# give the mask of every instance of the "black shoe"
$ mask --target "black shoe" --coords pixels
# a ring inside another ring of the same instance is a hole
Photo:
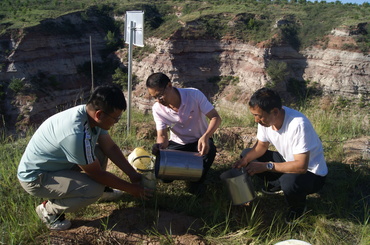
[[[291,225],[296,224],[299,219],[305,214],[307,208],[305,205],[304,207],[294,208],[290,208],[285,218],[285,223],[289,225]]]
[[[268,185],[262,188],[261,191],[266,194],[273,195],[281,193],[283,193],[283,191],[282,191],[280,186],[276,187],[278,186],[273,186],[269,184]]]

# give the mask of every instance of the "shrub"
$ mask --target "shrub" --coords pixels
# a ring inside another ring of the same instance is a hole
[[[24,81],[22,79],[18,78],[13,78],[10,83],[9,85],[9,89],[10,89],[16,93],[17,93],[23,90],[24,86]]]
[[[284,62],[275,60],[271,60],[268,64],[266,70],[267,73],[270,78],[271,81],[269,85],[267,86],[273,88],[274,87],[282,82],[284,82],[288,75],[287,64]]]
[[[239,77],[227,76],[216,76],[208,79],[208,82],[215,84],[217,84],[219,92],[220,91],[221,91],[228,85],[236,85],[239,81]]]
[[[114,83],[121,87],[122,90],[127,91],[128,89],[128,74],[126,69],[124,72],[124,70],[120,68],[116,68],[115,72],[112,76],[113,83]]]
[[[117,68],[112,76],[113,83],[114,83],[121,87],[122,90],[127,91],[128,89],[128,74],[127,69]],[[139,82],[137,76],[133,75],[132,78],[132,87],[135,87],[138,83]]]

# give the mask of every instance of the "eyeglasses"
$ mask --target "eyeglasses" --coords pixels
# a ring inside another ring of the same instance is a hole
[[[102,112],[114,120],[116,121],[114,122],[118,122],[121,118],[121,116],[118,117],[114,117],[110,115],[104,111]]]
[[[157,100],[163,99],[164,93],[165,95],[165,91],[167,87],[167,86],[164,88],[163,89],[160,93],[156,94],[158,95],[152,96],[152,97]]]

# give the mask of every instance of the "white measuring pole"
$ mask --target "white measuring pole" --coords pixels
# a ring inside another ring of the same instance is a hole
[[[133,21],[130,21],[130,39],[129,43],[128,62],[128,100],[127,119],[127,133],[130,133],[131,121],[131,111],[132,91],[132,60],[133,40],[135,27]]]
[[[129,44],[128,57],[128,94],[127,99],[128,103],[127,110],[127,133],[130,134],[131,120],[132,86],[132,56],[133,44],[140,47],[144,47],[143,33],[144,29],[144,20],[143,22],[144,15],[144,11],[126,11],[125,32],[125,43]]]
[[[90,43],[90,54],[91,70],[91,92],[95,91],[94,90],[94,79],[93,64],[92,49],[92,43],[91,36],[89,37]]]

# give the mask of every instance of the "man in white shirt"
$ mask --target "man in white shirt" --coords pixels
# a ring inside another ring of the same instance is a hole
[[[162,149],[166,148],[185,151],[198,152],[203,156],[203,172],[199,182],[191,182],[189,188],[189,192],[196,194],[203,191],[204,187],[203,183],[216,155],[216,148],[213,142],[212,136],[221,123],[221,119],[214,107],[208,100],[202,92],[194,88],[179,88],[173,87],[169,77],[162,73],[154,73],[148,77],[146,84],[149,93],[156,101],[152,108],[154,120],[156,124],[157,136],[157,144],[155,144],[154,151],[156,151],[156,147]],[[167,136],[170,131],[170,137]],[[207,121],[208,117],[209,123]]]
[[[272,194],[283,191],[288,207],[288,212],[285,219],[286,223],[290,224],[305,213],[306,205],[306,196],[320,190],[324,184],[328,170],[324,157],[322,144],[311,123],[302,113],[284,106],[278,93],[268,88],[263,88],[256,91],[252,96],[249,102],[249,108],[255,119],[258,124],[257,141],[253,148],[244,150],[241,155],[241,159],[233,165],[237,168],[245,167],[249,175],[257,175],[269,182],[268,184],[262,191],[268,194]],[[272,151],[268,150],[269,144],[273,144],[277,151]]]

